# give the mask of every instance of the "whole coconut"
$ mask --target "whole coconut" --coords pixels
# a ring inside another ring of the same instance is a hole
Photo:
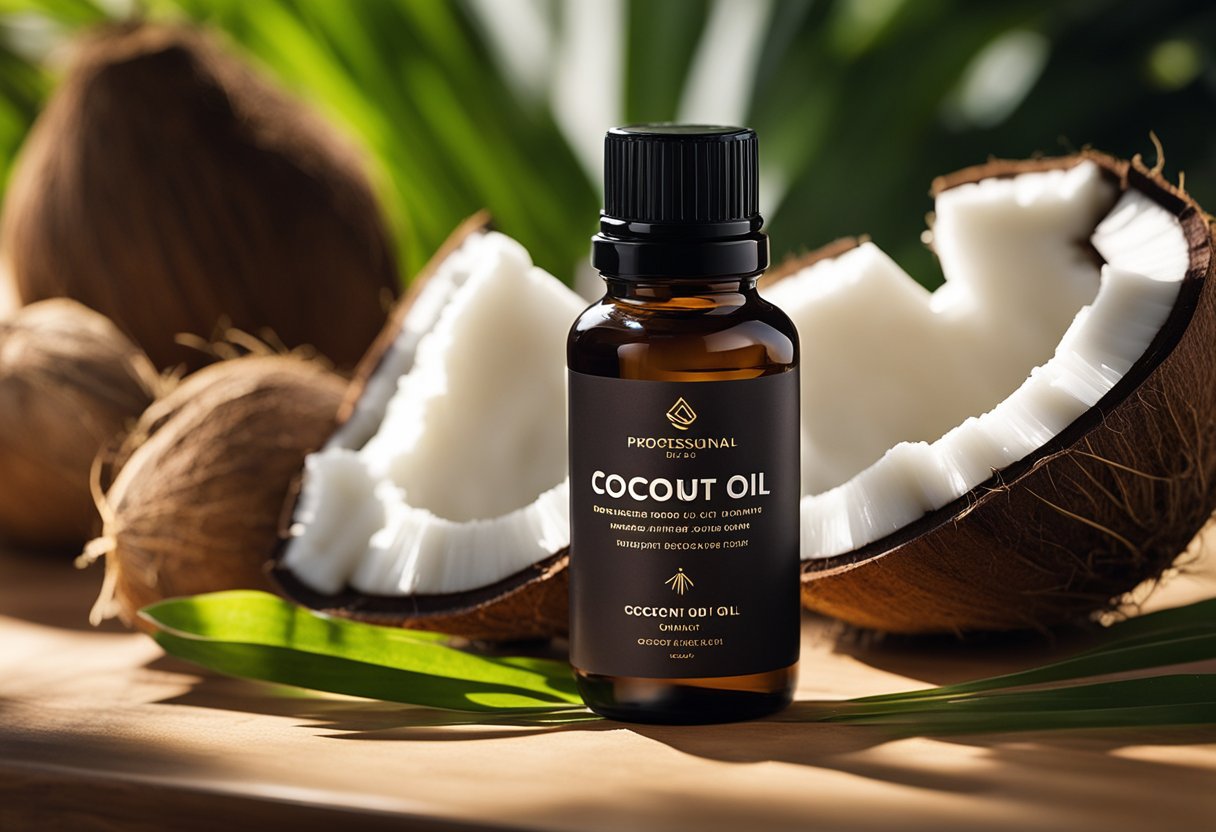
[[[116,614],[131,624],[138,609],[162,598],[235,588],[270,588],[263,568],[277,545],[282,507],[307,453],[321,445],[332,431],[346,385],[340,377],[312,362],[285,356],[241,358],[218,363],[191,376],[144,413],[122,453],[124,460],[102,502],[103,532],[87,546],[84,561],[106,556],[106,581],[92,615],[95,622]]]
[[[23,303],[66,295],[108,315],[162,367],[184,363],[192,369],[208,362],[209,356],[178,341],[209,342],[234,327],[278,346],[310,345],[341,368],[354,365],[377,334],[399,283],[389,237],[358,156],[325,123],[235,59],[204,34],[191,29],[140,25],[105,30],[80,43],[72,66],[32,130],[13,173],[0,230],[0,242],[12,290]]]
[[[161,382],[147,357],[103,316],[69,300],[49,300],[25,307],[9,320],[0,320],[0,479],[0,538],[6,545],[23,548],[75,549],[96,532],[99,523],[90,490],[91,468],[100,449],[117,438],[151,402]]]

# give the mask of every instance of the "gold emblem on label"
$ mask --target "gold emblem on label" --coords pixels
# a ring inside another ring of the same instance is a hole
[[[691,579],[684,571],[682,567],[677,569],[677,573],[667,580],[664,583],[672,588],[677,594],[682,595],[689,589],[693,588],[695,585]]]
[[[673,426],[680,430],[687,430],[690,425],[697,419],[697,414],[683,397],[680,397],[665,414]]]

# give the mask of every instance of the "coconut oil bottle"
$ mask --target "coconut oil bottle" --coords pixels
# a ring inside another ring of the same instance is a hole
[[[792,699],[799,648],[799,402],[797,334],[788,317],[757,294],[757,280],[768,264],[768,245],[758,208],[757,135],[746,128],[677,125],[641,125],[612,129],[605,139],[605,205],[591,260],[606,282],[606,295],[583,312],[571,330],[568,343],[571,519],[571,656],[580,690],[589,708],[607,717],[640,722],[699,723],[745,719],[777,711]]]

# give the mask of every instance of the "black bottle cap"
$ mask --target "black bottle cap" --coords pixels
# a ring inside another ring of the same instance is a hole
[[[755,132],[746,128],[685,125],[642,125],[616,128],[607,133],[604,150],[605,194],[604,214],[616,219],[653,223],[739,222],[758,216],[758,144]]]
[[[609,131],[605,140],[605,200],[600,233],[593,238],[592,264],[605,276],[627,279],[694,279],[756,275],[768,266],[768,239],[760,230],[763,223],[758,207],[758,142],[755,132],[747,128],[697,125],[656,124],[619,127]]]

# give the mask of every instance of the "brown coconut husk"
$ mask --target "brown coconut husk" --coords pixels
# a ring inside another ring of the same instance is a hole
[[[60,296],[72,297],[112,318],[161,368],[179,364],[195,369],[213,358],[177,341],[206,342],[231,326],[288,347],[310,345],[341,368],[352,368],[376,335],[399,284],[391,243],[358,155],[330,127],[196,29],[152,25],[130,25],[103,30],[80,43],[70,69],[32,130],[14,171],[5,206],[0,239],[11,288],[24,303]]]
[[[0,540],[7,546],[26,549],[76,550],[99,530],[100,524],[90,491],[90,473],[97,453],[126,429],[152,401],[162,384],[146,355],[103,316],[69,300],[50,300],[25,307],[8,320],[0,320],[0,473]]]
[[[280,508],[308,453],[320,446],[332,432],[345,385],[341,378],[312,362],[286,356],[241,358],[216,364],[190,376],[146,412],[133,432],[125,460],[98,506],[105,521],[101,536],[89,543],[81,560],[86,563],[104,555],[106,564],[105,584],[91,616],[95,622],[114,615],[133,625],[137,609],[164,598],[237,588],[273,589],[264,568],[277,544]]]
[[[1120,187],[1139,189],[1179,218],[1190,246],[1190,265],[1173,312],[1143,356],[1115,388],[1094,407],[1036,453],[998,473],[960,499],[889,536],[852,553],[803,563],[803,598],[806,606],[860,627],[900,633],[923,633],[1042,628],[1083,618],[1110,607],[1135,586],[1162,575],[1209,518],[1216,501],[1216,289],[1212,289],[1213,243],[1209,219],[1191,197],[1139,161],[1126,162],[1088,152],[1064,158],[990,162],[934,181],[933,193],[982,179],[1072,166],[1086,159],[1096,161]]]

